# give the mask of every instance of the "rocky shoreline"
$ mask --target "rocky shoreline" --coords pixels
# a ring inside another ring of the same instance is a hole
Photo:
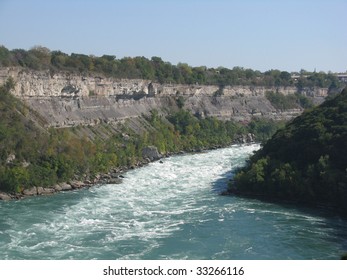
[[[143,159],[138,161],[137,163],[131,166],[112,168],[109,172],[105,173],[101,173],[97,174],[91,178],[86,178],[83,180],[73,180],[66,182],[58,183],[53,186],[47,187],[33,187],[25,189],[19,193],[12,193],[0,192],[0,200],[17,200],[32,196],[49,195],[65,191],[70,191],[78,189],[88,188],[96,185],[109,184],[121,184],[124,177],[124,173],[131,169],[142,167],[154,161],[160,160],[163,156],[158,152],[157,148],[153,146],[150,146],[143,149],[142,156],[143,154]]]
[[[156,147],[150,146],[143,149],[142,153],[143,159],[131,166],[126,166],[114,168],[106,173],[101,173],[96,175],[92,178],[87,178],[83,180],[73,180],[66,182],[58,183],[53,186],[47,187],[33,187],[25,189],[19,193],[12,193],[0,192],[0,200],[19,200],[27,197],[47,195],[52,195],[56,193],[81,189],[104,184],[121,184],[123,180],[124,175],[127,171],[145,166],[152,162],[153,162],[175,155],[193,153],[198,153],[221,148],[229,146],[216,145],[211,147],[191,150],[188,151],[170,152],[163,155],[159,153]],[[236,138],[232,145],[237,144],[241,144],[254,143],[254,135],[243,135]]]
[[[123,177],[122,173],[126,171],[122,169],[115,169],[110,172],[104,174],[100,174],[96,175],[94,179],[87,179],[82,181],[80,180],[74,180],[66,182],[58,183],[53,186],[47,187],[32,187],[24,190],[20,193],[10,193],[0,192],[0,200],[4,200],[21,199],[32,196],[49,195],[65,191],[70,191],[78,189],[87,188],[97,185],[106,184],[118,184],[122,183],[122,179]]]

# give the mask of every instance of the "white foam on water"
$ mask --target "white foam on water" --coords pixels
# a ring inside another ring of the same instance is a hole
[[[326,223],[325,219],[246,199],[235,199],[218,196],[220,186],[227,186],[227,177],[232,175],[232,170],[244,163],[246,157],[260,147],[257,145],[231,147],[198,154],[178,156],[163,159],[163,163],[155,162],[145,167],[127,172],[121,185],[105,185],[74,192],[63,193],[48,197],[32,198],[21,201],[0,204],[3,215],[0,221],[0,237],[7,241],[0,242],[0,258],[49,259],[106,259],[179,258],[183,259],[196,258],[230,258],[234,256],[241,258],[264,258],[275,255],[266,235],[273,234],[272,240],[274,244],[286,246],[285,229],[311,237],[322,231],[321,224]],[[329,234],[334,230],[328,227],[320,236]],[[299,227],[307,225],[315,228],[307,230]],[[297,249],[292,255],[299,254]],[[298,221],[299,228],[294,227]],[[218,185],[218,179],[223,183]]]

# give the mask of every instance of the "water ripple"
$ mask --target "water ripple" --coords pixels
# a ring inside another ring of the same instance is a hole
[[[243,164],[247,156],[257,149],[259,145],[237,146],[199,154],[178,156],[164,159],[163,163],[155,162],[146,167],[128,172],[122,184],[118,185],[105,185],[83,190],[58,194],[54,196],[29,198],[22,201],[0,202],[0,259],[316,259],[338,258],[339,254],[347,249],[346,238],[347,222],[336,217],[327,217],[316,212],[290,208],[241,198],[219,196],[218,193],[232,175],[232,170]]]

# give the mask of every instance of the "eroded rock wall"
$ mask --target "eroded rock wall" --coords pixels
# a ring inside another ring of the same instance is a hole
[[[283,111],[276,110],[265,97],[266,91],[274,91],[286,94],[292,94],[297,92],[297,87],[280,87],[228,86],[221,88],[214,85],[197,85],[161,84],[146,80],[115,79],[92,75],[88,76],[63,72],[55,73],[48,71],[35,71],[19,68],[0,68],[0,83],[4,82],[11,76],[15,82],[15,87],[12,93],[21,99],[46,119],[49,126],[60,127],[82,125],[94,125],[103,122],[109,123],[137,117],[146,114],[155,109],[164,114],[171,110],[177,110],[176,98],[181,95],[184,99],[184,107],[196,114],[203,116],[214,116],[220,119],[233,119],[237,121],[248,121],[254,116],[259,116],[276,119],[290,119],[302,113],[300,109]],[[312,97],[318,102],[327,96],[328,89],[305,89],[300,93]]]

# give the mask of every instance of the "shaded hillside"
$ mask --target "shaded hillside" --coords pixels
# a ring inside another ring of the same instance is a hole
[[[347,87],[338,96],[325,102],[320,106],[306,112],[296,118],[283,129],[279,130],[250,160],[245,167],[236,174],[234,182],[228,189],[233,193],[242,194],[318,205],[328,205],[347,215]]]

